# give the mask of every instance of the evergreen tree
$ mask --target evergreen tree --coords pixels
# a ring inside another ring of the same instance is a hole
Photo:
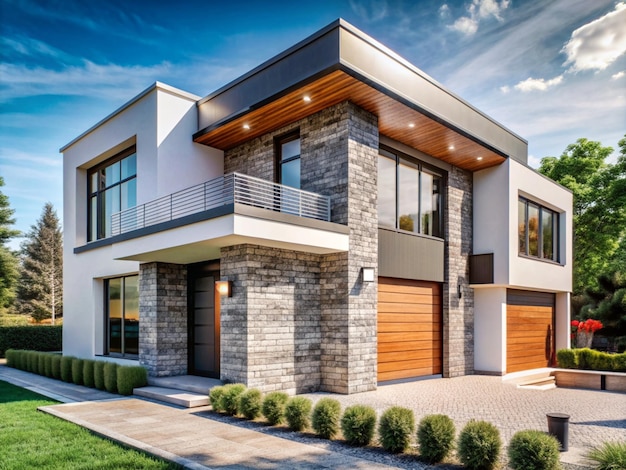
[[[18,259],[15,253],[6,246],[6,243],[16,236],[21,235],[19,231],[12,228],[16,220],[13,218],[14,210],[10,208],[9,197],[0,191],[0,308],[8,307],[13,301],[15,297],[15,289],[18,277]],[[4,186],[4,179],[0,176],[0,187]]]
[[[58,217],[51,203],[47,203],[43,209],[41,217],[31,229],[22,245],[22,264],[18,294],[18,299],[21,311],[31,315],[37,322],[50,317],[54,325],[55,318],[62,315],[62,234]]]

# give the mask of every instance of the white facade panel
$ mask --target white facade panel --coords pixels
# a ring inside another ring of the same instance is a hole
[[[494,287],[492,288],[479,288],[474,290],[474,307],[475,311],[474,320],[474,367],[477,372],[486,372],[496,374],[503,374],[506,370],[506,287]]]

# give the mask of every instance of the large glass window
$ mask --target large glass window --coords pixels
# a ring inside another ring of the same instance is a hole
[[[139,355],[139,298],[138,275],[106,279],[106,300],[108,353],[126,355]]]
[[[553,210],[549,209],[520,196],[518,203],[518,224],[519,254],[558,262],[559,258],[558,233],[558,224],[559,214]]]
[[[121,153],[112,159],[90,170],[88,178],[89,183],[88,224],[88,239],[91,241],[111,236],[111,216],[115,213],[136,206],[136,151],[133,147]]]
[[[397,154],[389,150],[381,149],[379,154],[378,165],[378,210],[379,226],[386,227],[442,238],[443,234],[442,207],[442,192],[443,176],[428,168],[422,163],[407,156]]]

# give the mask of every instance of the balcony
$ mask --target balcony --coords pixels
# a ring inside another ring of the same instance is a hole
[[[110,236],[74,248],[74,253],[78,254],[105,248],[111,250],[109,256],[116,260],[127,260],[143,262],[163,262],[185,264],[220,258],[222,248],[242,244],[248,244],[318,254],[344,252],[349,249],[348,226],[330,222],[330,198],[237,173],[231,173],[115,214],[111,218],[112,228]]]
[[[112,215],[112,224],[111,235],[115,236],[211,210],[233,204],[239,204],[317,220],[330,221],[330,197],[324,196],[237,173],[231,173],[209,181]]]

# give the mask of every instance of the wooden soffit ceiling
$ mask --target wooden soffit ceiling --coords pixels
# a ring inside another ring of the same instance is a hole
[[[497,165],[507,159],[502,155],[458,131],[370,86],[362,81],[339,69],[267,103],[254,108],[236,117],[217,124],[196,135],[195,142],[226,150],[306,117],[343,101],[350,101],[378,117],[379,133],[450,164],[470,171],[474,171]],[[311,101],[304,101],[305,96],[309,97]]]

